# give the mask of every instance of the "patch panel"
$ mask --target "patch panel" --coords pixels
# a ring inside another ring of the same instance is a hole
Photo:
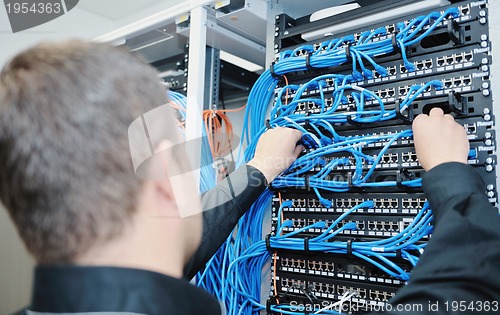
[[[414,57],[409,59],[415,66],[416,70],[411,72],[407,70],[405,65],[399,61],[390,62],[382,65],[388,73],[387,77],[382,77],[377,71],[373,72],[374,78],[356,83],[357,84],[374,91],[379,90],[372,87],[384,83],[390,83],[396,81],[398,82],[410,79],[425,78],[434,75],[474,69],[476,73],[482,73],[483,77],[488,75],[481,69],[485,66],[488,67],[491,62],[491,58],[486,51],[474,53],[478,50],[470,47],[465,47],[463,51],[452,50],[448,56],[443,52],[432,54],[430,58]],[[328,91],[335,86],[333,79],[326,79],[324,90]],[[319,90],[316,89],[303,92],[303,96],[312,96],[317,97],[319,94]],[[347,67],[343,74],[349,74],[351,68]],[[287,102],[285,93],[282,97],[282,103]],[[291,99],[295,94],[289,93],[287,98]],[[297,78],[300,86],[303,79]],[[387,99],[395,95],[387,95]]]
[[[468,75],[451,78],[442,79],[443,85],[448,89],[436,91],[434,88],[429,88],[412,102],[410,109],[403,111],[405,115],[411,110],[414,116],[423,113],[427,113],[434,107],[441,107],[445,112],[453,115],[458,119],[462,119],[468,117],[483,117],[483,120],[490,121],[493,119],[491,112],[491,101],[489,90],[486,95],[481,89],[478,90],[474,84],[479,82],[476,77]],[[375,94],[387,93],[387,91],[396,91],[396,97],[383,99],[385,111],[393,111],[396,107],[396,101],[405,97],[410,89],[411,85],[402,85],[396,88],[391,88],[375,90]],[[369,124],[374,128],[385,126],[408,124],[408,122],[397,118],[393,118],[395,119]],[[338,113],[355,111],[355,105],[353,102],[339,105],[336,111]],[[337,126],[338,130],[346,131],[351,130],[360,130],[358,125],[341,124]],[[369,100],[365,102],[365,109],[376,109],[381,107],[377,101]],[[320,113],[320,106],[316,105],[314,110],[304,110],[296,111],[296,114],[316,114]],[[331,102],[329,102],[329,98],[325,98],[325,110],[331,109]],[[489,81],[484,81],[487,87],[491,86]]]
[[[434,63],[433,59],[426,59],[424,60],[420,60],[413,62],[412,62],[415,68],[413,71],[409,71],[405,66],[404,64],[400,64],[399,74],[405,74],[411,72],[427,70],[433,69]]]
[[[397,286],[387,286],[368,283],[364,284],[356,283],[351,283],[347,281],[339,279],[326,279],[308,275],[293,275],[279,272],[276,276],[277,291],[282,292],[282,297],[280,301],[286,302],[287,300],[296,298],[295,295],[300,299],[300,297],[307,298],[310,302],[319,299],[336,300],[348,293],[353,293],[352,302],[363,302],[371,304],[387,303],[395,294],[398,288]],[[295,278],[300,276],[300,279]]]
[[[316,282],[308,282],[308,287],[311,293],[315,295],[320,295],[339,294],[337,293],[340,288],[335,289],[335,285],[331,284]]]
[[[301,293],[306,287],[306,281],[304,280],[290,279],[286,278],[282,278],[280,281],[281,286],[280,286],[282,291],[287,292]]]
[[[395,24],[390,24],[385,26],[385,33],[379,33],[372,36],[371,42],[375,42],[391,38],[392,35],[398,31]],[[455,22],[462,22],[461,24],[466,21],[470,20],[470,14],[471,12],[470,5],[463,6],[459,6],[456,8],[460,11],[460,16],[455,18]],[[358,32],[353,34],[353,37],[356,42],[362,37],[362,33]],[[313,46],[315,52],[316,51],[321,48],[323,51],[325,46],[318,43]],[[449,19],[446,19],[437,26],[444,27],[449,23]],[[406,26],[411,22],[409,20],[405,20],[401,22]],[[412,32],[416,27],[414,24],[411,28]],[[424,27],[424,31],[429,27]]]
[[[474,44],[460,47],[453,46],[446,49],[440,49],[436,52],[423,54],[412,53],[408,60],[416,66],[416,71],[409,72],[404,65],[400,58],[394,59],[394,57],[388,58],[380,58],[379,62],[380,66],[384,67],[388,73],[386,77],[382,77],[377,71],[373,71],[373,78],[365,78],[357,84],[369,87],[370,86],[379,82],[390,82],[397,81],[419,77],[424,77],[438,73],[454,72],[472,68],[479,68],[484,65],[491,64],[491,58],[489,54],[490,49],[489,46],[484,47],[483,43],[479,37]],[[349,75],[353,66],[349,64],[336,67],[335,73]],[[297,74],[294,79],[299,85],[304,79],[309,77],[309,72],[301,74]],[[327,81],[327,86],[333,87],[333,80]],[[288,96],[293,98],[293,93]]]
[[[456,92],[465,94],[469,92],[478,91],[482,91],[482,83],[488,82],[489,76],[489,72],[482,72],[479,70],[469,70],[458,73],[455,73],[433,76],[426,78],[427,82],[435,80],[439,81],[443,84],[442,90],[431,88],[430,87],[425,90],[426,93],[438,95],[442,95],[450,90],[454,90]],[[423,85],[422,82],[415,80],[411,80],[407,84],[405,80],[401,83],[406,83],[399,86],[396,97],[403,99],[408,93],[411,86],[418,85]],[[418,97],[426,97],[425,93]]]
[[[474,56],[473,51],[469,51],[471,52],[464,52],[454,53],[446,56],[438,57],[436,60],[436,66],[438,67],[438,71],[443,71],[447,65],[448,66],[459,64],[465,64],[470,63],[474,60]]]
[[[413,147],[391,147],[380,157],[380,161],[377,163],[376,168],[381,169],[421,168],[415,151]],[[468,161],[468,164],[478,166],[489,164],[496,165],[496,157],[494,154],[495,146],[486,145],[486,138],[485,141],[475,142],[470,142],[470,149]],[[356,167],[356,162],[352,154],[342,153],[338,153],[322,159],[327,164],[330,160],[337,159],[346,159],[350,162],[347,162],[342,165],[337,166],[334,170],[354,170]],[[375,159],[379,153],[380,150],[376,143],[371,143],[374,145],[370,147],[363,147],[363,153]],[[360,160],[364,162],[361,167],[366,170],[372,167],[372,163],[363,159]],[[318,166],[313,171],[320,171],[322,167]],[[384,145],[387,141],[383,141]]]
[[[287,253],[283,252],[276,256],[277,262],[275,273],[279,275],[283,273],[290,274],[302,274],[296,276],[300,277],[304,275],[316,277],[321,277],[332,280],[344,280],[349,279],[355,282],[364,282],[376,284],[382,284],[395,287],[401,286],[403,281],[392,278],[377,268],[361,260],[345,258],[345,255],[317,255],[311,254],[307,255],[303,255],[299,253]],[[411,267],[406,261],[401,261],[402,266],[410,271]]]
[[[490,146],[495,138],[495,134],[493,117],[490,115],[486,121],[483,117],[461,118],[457,116],[456,121],[462,125],[463,125],[467,132],[470,141],[481,141],[490,140],[486,146]],[[410,128],[407,126],[400,126],[394,127],[396,126],[378,127],[372,128],[365,130],[361,129],[351,130],[346,130],[340,126],[337,128],[342,131],[342,135],[347,138],[360,136],[367,137],[374,136],[372,137],[384,136],[399,133]],[[409,146],[413,144],[413,140],[405,137],[395,141],[393,144],[394,147],[403,146]],[[385,142],[381,141],[367,146],[371,147],[379,147],[383,146]]]
[[[426,200],[427,199],[422,198],[414,199],[404,198],[401,202],[401,208],[403,213],[415,213],[421,210]]]
[[[340,221],[336,226],[337,229],[349,223],[354,223],[357,230],[345,230],[338,235],[349,235],[373,237],[375,238],[395,236],[401,232],[413,221],[413,217],[396,216],[373,216],[352,214],[345,219]],[[317,234],[322,233],[336,220],[338,216],[323,216],[316,214],[291,213],[286,212],[283,219],[292,221],[292,225],[282,229],[282,235],[304,229],[304,227],[320,222],[325,222],[325,228],[311,228],[299,233],[297,237]],[[409,208],[420,210],[418,201],[412,201]]]
[[[374,70],[374,78],[366,78],[357,84],[368,86],[374,83],[383,81],[388,82],[400,80],[410,77],[426,76],[433,73],[440,72],[447,72],[460,71],[464,69],[481,67],[482,65],[491,63],[489,55],[489,46],[485,46],[485,42],[480,39],[484,33],[480,33],[478,40],[473,45],[463,46],[453,46],[446,49],[441,49],[437,52],[420,55],[413,52],[409,57],[409,61],[416,65],[417,70],[409,74],[400,58],[392,57],[386,58],[382,57],[377,60],[380,66],[384,67],[388,73],[387,77],[383,77]],[[349,74],[351,69],[351,65],[338,66],[335,72],[341,74]],[[295,78],[300,83],[302,77],[308,77],[308,73],[303,75],[298,74]]]
[[[488,34],[488,27],[487,23],[481,23],[477,18],[482,10],[485,12],[487,17],[488,11],[485,5],[471,6],[468,4],[458,6],[452,5],[448,6],[456,8],[460,11],[460,16],[455,19],[463,33],[463,39],[462,43],[449,42],[444,40],[444,35],[441,36],[441,41],[436,41],[439,45],[426,49],[420,45],[415,45],[417,49],[412,51],[413,54],[423,54],[438,50],[446,49],[449,47],[459,47],[473,43],[480,43],[481,41],[479,34]],[[292,50],[300,46],[304,41],[301,37],[302,32],[310,31],[313,26],[308,23],[301,24],[306,21],[301,19],[297,20],[285,14],[279,14],[276,19],[277,34],[275,38],[276,50],[276,54],[281,50]],[[406,26],[411,19],[415,18],[415,15],[409,15],[405,17],[392,19],[371,27],[371,29],[376,29],[382,27],[386,28],[387,34],[374,35],[374,42],[385,39],[390,38],[396,29],[395,24],[403,22]],[[353,36],[358,39],[366,29],[361,28],[350,30],[348,32],[336,34],[325,39],[341,38],[343,36]],[[434,36],[439,38],[439,35],[445,33],[449,20],[445,19],[434,32],[431,32],[428,37],[432,38]],[[337,16],[332,21],[325,20],[325,23],[334,24],[343,22],[341,16]],[[319,42],[311,43],[316,50],[325,46]],[[422,15],[431,13],[436,11],[431,9],[418,13]]]
[[[366,183],[390,181],[394,185],[381,187],[382,186],[370,187],[368,190],[372,192],[394,192],[417,191],[421,191],[421,187],[413,187],[413,188],[397,185],[398,177],[398,173],[402,181],[418,179],[422,177],[424,170],[417,168],[402,168],[405,172],[401,172],[397,168],[391,169],[381,169],[377,168],[366,182]],[[368,188],[353,186],[349,184],[353,171],[349,169],[350,170],[332,170],[324,179],[328,181],[339,181],[347,183],[351,192],[355,193],[366,192]],[[475,166],[476,170],[486,183],[496,183],[495,177],[496,159],[493,155],[490,160],[486,161],[485,165],[479,165]],[[293,188],[282,189],[281,191],[304,191],[308,189],[305,187],[297,187]]]
[[[331,173],[338,173],[339,171],[354,172],[358,167],[366,171],[373,167],[373,162],[377,157],[382,145],[378,146],[372,143],[372,146],[367,146],[363,147],[363,153],[367,156],[371,157],[373,161],[367,161],[364,157],[356,161],[351,153],[347,152],[333,154],[322,158],[322,164],[318,164],[310,171],[303,174],[310,176],[322,170],[321,165],[328,164],[331,160],[340,159],[345,159],[344,163],[331,169]],[[420,167],[416,153],[413,147],[407,145],[405,146],[392,146],[388,148],[384,154],[380,156],[378,163],[375,165],[375,169],[382,170],[419,169]],[[471,165],[477,167],[492,166],[496,166],[496,157],[494,154],[495,148],[492,144],[492,140],[494,133],[491,131],[489,139],[482,139],[479,141],[471,141],[468,162]],[[336,176],[339,178],[349,178],[347,173],[342,176]],[[306,202],[304,201],[299,207],[306,207]],[[312,149],[307,152],[312,152]]]
[[[396,88],[393,84],[385,83],[369,88],[369,90],[373,92],[383,99],[384,107],[387,111],[396,109],[396,101],[401,102],[408,94],[412,86],[417,86],[432,81],[440,81],[442,86],[440,90],[429,86],[424,92],[416,96],[415,100],[411,104],[411,110],[415,116],[423,112],[428,113],[432,107],[441,107],[446,113],[452,113],[458,117],[471,117],[484,115],[484,109],[488,110],[488,114],[492,111],[490,90],[491,84],[489,80],[489,72],[481,72],[475,68],[458,73],[443,74],[427,77],[425,83],[416,79],[404,81]],[[344,101],[336,110],[338,113],[355,110],[356,106],[355,101],[350,101],[350,94],[346,94]],[[365,100],[365,109],[381,108],[379,102],[373,98]],[[331,108],[333,101],[330,91],[325,91],[325,102],[324,109],[325,111]],[[402,123],[395,118],[395,122],[391,120],[373,124],[373,127],[379,126],[387,124]],[[321,106],[311,101],[307,102],[315,104],[313,109],[309,114],[319,113]],[[300,108],[302,110],[295,112],[298,114],[308,114],[309,108],[304,106]],[[310,93],[308,99],[314,96]],[[344,129],[347,125],[340,127]]]
[[[333,195],[331,200],[332,204],[332,208],[328,208],[322,205],[315,195],[307,192],[298,194],[290,192],[282,192],[282,201],[292,201],[292,206],[283,208],[283,212],[322,213],[342,213],[368,200],[373,201],[374,205],[373,209],[359,209],[356,213],[397,215],[408,214],[416,214],[422,207],[426,197],[421,193],[394,193],[396,194],[365,193],[361,195],[341,193]],[[297,196],[300,200],[307,196],[307,207],[298,207],[295,201]],[[273,198],[273,212],[275,215],[280,203],[278,198]]]

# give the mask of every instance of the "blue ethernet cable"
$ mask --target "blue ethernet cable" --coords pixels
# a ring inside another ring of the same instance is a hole
[[[216,177],[215,168],[212,167],[213,161],[212,155],[206,134],[206,129],[202,127],[202,136],[201,163],[202,167],[200,169],[200,192],[205,192],[212,188],[216,185]],[[186,117],[187,98],[183,94],[173,91],[169,90],[167,95],[168,99],[183,110],[177,110],[177,112],[181,117],[184,121]],[[180,129],[181,132],[184,136],[184,130]]]
[[[416,256],[409,253],[417,248],[415,244],[430,232],[432,215],[427,202],[423,208],[407,228],[391,239],[377,241],[351,242],[352,254],[379,268],[395,278],[407,281],[409,276],[407,272],[390,260],[397,256],[396,251],[400,249],[402,258],[415,265],[421,252]],[[268,250],[264,241],[260,241],[250,246],[229,265],[230,285],[237,293],[237,300],[236,304],[240,307],[237,313],[235,308],[230,314],[244,314],[240,310],[246,308],[250,311],[257,312],[266,308],[260,302],[260,290],[255,290],[259,285],[260,277],[252,277],[252,268],[256,272],[260,272],[270,257]],[[357,228],[354,223],[337,228],[337,224],[354,212],[360,209],[373,207],[373,201],[366,201],[352,208],[337,219],[317,237],[309,239],[309,251],[316,251],[340,254],[347,254],[347,243],[342,241],[330,242],[330,239],[347,229],[353,230]],[[293,238],[297,234],[313,228],[326,228],[325,222],[319,222],[303,227],[285,235],[281,235],[282,229],[294,225],[290,220],[282,222],[278,220],[277,225],[276,235],[269,238],[272,249],[280,249],[304,251],[304,242],[302,238]],[[284,209],[292,205],[290,201],[284,201],[278,211],[278,219]],[[398,244],[398,246],[388,247],[392,244]],[[331,314],[326,311],[320,314]],[[297,314],[295,311],[290,314]]]

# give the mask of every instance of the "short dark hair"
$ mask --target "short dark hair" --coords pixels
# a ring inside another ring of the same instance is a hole
[[[0,196],[29,251],[39,263],[62,263],[71,262],[96,244],[108,241],[121,234],[135,209],[142,182],[135,175],[130,155],[127,131],[133,120],[148,111],[167,102],[166,90],[161,84],[154,69],[122,49],[102,44],[74,40],[61,42],[40,44],[17,55],[5,66],[0,74]]]

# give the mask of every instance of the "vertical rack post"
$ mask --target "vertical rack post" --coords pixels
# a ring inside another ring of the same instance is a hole
[[[498,50],[491,50],[493,62],[490,68],[491,74],[492,86],[498,86],[498,78],[500,74],[500,54]],[[496,31],[500,26],[500,22],[498,19],[490,18],[489,23],[490,30],[489,32],[491,47],[497,47],[500,43],[500,33]],[[494,17],[500,15],[500,2],[496,1],[491,1],[488,5],[489,15],[490,17]],[[499,96],[493,91],[492,97],[493,105],[492,103],[493,113],[496,118],[500,117],[500,105]],[[498,165],[496,167],[496,184],[497,192],[499,191],[500,183],[500,169]],[[500,213],[500,202],[497,206]],[[495,153],[498,155],[498,146]]]
[[[205,97],[206,107],[211,108],[218,105],[219,97],[220,75],[220,69],[221,65],[220,60],[220,52],[217,48],[207,47],[206,50],[205,80]]]
[[[206,54],[207,12],[205,8],[200,6],[191,10],[191,18],[189,44],[189,58],[188,73],[190,74],[188,77],[187,103],[186,118],[186,141],[202,138],[202,115],[204,103],[205,76],[201,72],[205,70]],[[200,144],[196,148],[193,153],[188,156],[194,169],[193,173],[195,180],[196,186],[199,187],[200,179],[201,149],[202,141],[196,141]]]

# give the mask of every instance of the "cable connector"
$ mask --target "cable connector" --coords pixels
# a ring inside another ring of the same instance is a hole
[[[401,102],[398,98],[395,102],[395,111],[396,117],[402,121],[407,123],[411,123],[413,121],[414,117],[414,113],[413,108],[412,106],[408,106],[407,109],[407,115],[405,116],[402,112],[401,106]]]
[[[365,125],[361,123],[356,121],[352,118],[355,115],[348,115],[346,118],[348,124],[353,125],[351,126],[355,126],[359,128],[363,128],[366,127]]]
[[[401,47],[400,47],[397,39],[397,35],[398,34],[394,33],[391,38],[392,48],[393,46],[393,51],[397,53],[401,53],[402,51]]]
[[[396,179],[397,187],[401,189],[408,190],[412,190],[412,188],[404,185],[403,182],[413,180],[415,179],[415,175],[404,168],[401,169],[396,172]]]
[[[310,176],[308,173],[305,177],[305,189],[308,191],[310,191]]]
[[[348,63],[352,63],[353,59],[351,51],[351,46],[349,43],[345,46],[345,50],[346,62]]]
[[[467,108],[467,99],[466,97],[462,97],[460,93],[454,91],[450,91],[448,95],[448,102],[450,110],[450,112],[452,112],[458,115],[466,115],[468,109]]]
[[[311,62],[311,56],[313,52],[310,51],[306,56],[306,69],[309,70],[313,70],[314,68],[314,66],[313,68],[310,62]]]
[[[321,204],[328,208],[331,208],[333,205],[333,203],[329,200],[319,196],[319,200]]]
[[[309,237],[305,237],[304,240],[304,254],[307,255],[310,253],[309,242]]]
[[[270,124],[270,119],[268,119],[265,121],[265,125],[267,130],[272,129],[272,126]]]
[[[368,69],[363,69],[363,74],[365,78],[369,80],[373,78],[373,76],[374,76],[372,71]]]
[[[322,134],[320,141],[321,139],[321,141],[324,146],[333,144],[333,140],[330,138],[323,135]]]
[[[415,66],[413,62],[411,62],[407,61],[409,62],[404,62],[404,64],[406,68],[409,72],[414,72],[415,70]]]
[[[267,234],[265,240],[266,248],[270,253],[273,250],[270,244],[270,242],[271,234]]]
[[[353,241],[356,241],[356,239],[349,239],[348,241],[347,239],[346,246],[347,244],[346,248],[346,252],[349,259],[352,259],[356,257],[351,253],[353,253],[352,250],[352,245]]]
[[[352,73],[352,76],[355,81],[361,81],[363,80],[363,76],[362,73],[356,70],[355,69]]]
[[[460,26],[453,18],[449,18],[447,21],[447,30],[448,36],[456,45],[465,43],[464,42],[464,32],[462,28]]]
[[[281,204],[281,207],[284,208],[289,208],[293,206],[293,202],[291,200],[287,200],[285,202],[284,200]]]
[[[275,64],[275,62],[272,62],[270,66],[270,73],[273,78],[277,80],[281,83],[285,81],[283,77],[284,76],[281,76],[277,74],[276,73],[274,68]]]
[[[386,77],[388,74],[388,72],[386,68],[379,65],[376,65],[375,69],[382,77]]]

